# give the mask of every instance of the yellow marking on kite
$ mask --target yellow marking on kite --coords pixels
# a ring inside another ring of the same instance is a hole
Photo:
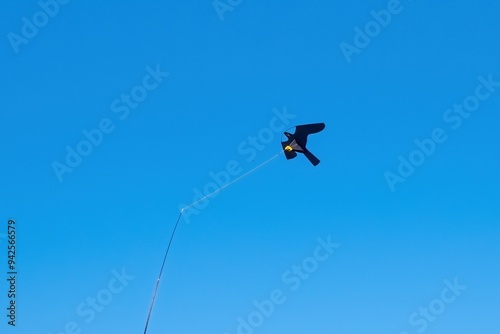
[[[285,151],[290,152],[294,149],[290,146],[286,146],[285,149]]]

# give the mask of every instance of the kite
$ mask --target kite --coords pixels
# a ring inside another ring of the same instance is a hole
[[[297,157],[297,152],[302,153],[315,166],[319,164],[320,160],[309,151],[306,147],[308,135],[322,131],[325,127],[325,123],[315,123],[311,124],[299,125],[295,127],[296,129],[293,134],[287,131],[283,132],[287,139],[281,143],[282,149],[272,157],[245,173],[233,180],[221,186],[221,187],[206,195],[202,198],[182,208],[180,212],[169,240],[168,244],[154,289],[152,298],[147,316],[144,330],[144,334],[147,334],[148,327],[158,290],[167,257],[176,231],[180,220],[186,210],[211,197],[254,172],[278,157],[283,152],[288,160]]]
[[[281,142],[284,152],[286,159],[292,159],[297,156],[297,152],[301,153],[315,166],[319,164],[320,160],[306,148],[307,140],[308,135],[322,131],[325,127],[325,123],[313,123],[315,124],[298,125],[293,135],[285,130],[284,134],[287,140]]]

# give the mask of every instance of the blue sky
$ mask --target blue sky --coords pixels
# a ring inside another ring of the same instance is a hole
[[[213,180],[210,173],[225,174],[229,163],[231,181],[277,154],[282,130],[297,124],[325,122],[327,129],[309,139],[309,147],[322,161],[316,168],[301,156],[288,162],[282,155],[209,200],[203,209],[187,212],[178,229],[166,266],[148,333],[345,333],[499,333],[499,195],[500,47],[500,5],[494,2],[446,1],[317,1],[313,2],[219,1],[113,1],[108,3],[42,0],[4,3],[0,23],[4,38],[0,44],[3,106],[0,116],[2,164],[0,206],[5,273],[7,220],[14,219],[17,225],[17,322],[13,330],[4,316],[0,329],[22,333],[142,333],[155,282],[168,239],[183,203],[187,205]],[[8,305],[6,280],[2,285],[2,309]]]

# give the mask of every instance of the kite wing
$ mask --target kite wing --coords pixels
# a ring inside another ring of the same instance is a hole
[[[298,125],[294,134],[295,139],[305,147],[307,143],[307,138],[309,134],[317,133],[321,131],[325,128],[325,124],[323,123],[313,123],[315,124]]]

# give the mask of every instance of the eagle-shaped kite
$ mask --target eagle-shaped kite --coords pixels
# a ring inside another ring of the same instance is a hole
[[[296,157],[298,152],[304,154],[307,159],[315,166],[319,164],[320,160],[315,156],[306,148],[307,140],[308,135],[322,131],[325,127],[325,123],[315,123],[311,124],[299,125],[294,128],[296,128],[295,133],[292,134],[286,131],[285,130],[284,134],[287,138],[287,140],[281,142],[286,158],[288,159],[292,159]]]

